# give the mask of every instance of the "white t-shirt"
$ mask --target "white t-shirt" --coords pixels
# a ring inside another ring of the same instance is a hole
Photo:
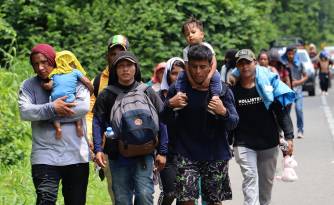
[[[186,62],[188,62],[188,53],[190,45],[189,45],[183,49],[183,60]],[[215,54],[215,53],[212,46],[208,43],[207,42],[203,42],[200,44],[204,45],[210,49],[213,54],[214,56]]]

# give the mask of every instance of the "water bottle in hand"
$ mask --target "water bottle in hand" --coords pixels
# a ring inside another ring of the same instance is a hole
[[[112,128],[113,127],[107,127],[106,132],[105,131],[106,138],[113,139],[114,139],[115,136],[113,131]]]

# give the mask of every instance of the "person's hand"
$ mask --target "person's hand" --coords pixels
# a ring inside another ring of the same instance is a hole
[[[94,145],[92,141],[90,140],[88,140],[89,149],[93,151],[94,149]]]
[[[159,172],[164,169],[166,162],[166,156],[165,156],[158,154],[155,159],[155,166],[158,172],[159,170]]]
[[[227,110],[220,98],[215,98],[217,99],[211,99],[208,105],[208,108],[214,112],[214,113],[218,115],[225,116],[227,112]]]
[[[169,99],[169,105],[171,108],[182,107],[186,106],[187,105],[187,101],[188,99],[185,93],[180,92],[179,91],[176,95]]]
[[[232,75],[229,76],[227,81],[229,82],[226,82],[232,86],[236,85],[237,81],[237,79]]]
[[[104,154],[103,152],[97,152],[95,157],[95,161],[101,168],[105,168],[106,164],[107,163],[105,159]]]
[[[64,117],[70,116],[74,114],[74,111],[70,108],[73,107],[77,104],[73,102],[71,103],[67,103],[64,101],[67,97],[68,96],[63,96],[63,97],[56,99],[53,103],[55,111],[58,116]]]
[[[296,80],[292,80],[292,84],[291,82],[292,87],[298,86],[297,85],[297,84]]]
[[[89,147],[89,151],[91,158],[91,160],[95,161],[95,155],[93,149],[94,151],[94,146],[92,141],[90,139],[88,142]]]
[[[286,152],[287,155],[291,156],[293,153],[294,144],[293,146],[293,140],[287,140],[288,144],[288,150]]]

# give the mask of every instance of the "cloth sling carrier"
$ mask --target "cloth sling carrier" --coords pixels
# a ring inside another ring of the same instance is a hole
[[[142,83],[135,88],[127,92],[126,92],[115,86],[111,85],[106,88],[116,95],[117,95],[115,102],[111,110],[110,118],[112,127],[114,131],[116,139],[119,139],[118,148],[120,154],[126,157],[131,157],[142,156],[153,153],[158,143],[159,120],[157,111],[153,104],[146,93],[148,86]]]

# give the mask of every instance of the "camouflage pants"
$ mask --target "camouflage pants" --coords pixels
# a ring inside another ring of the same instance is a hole
[[[179,201],[192,201],[199,198],[199,186],[197,186],[200,177],[201,181],[202,196],[204,201],[211,203],[217,203],[226,200],[232,199],[232,194],[228,172],[228,161],[223,160],[211,161],[194,161],[180,155],[178,155],[177,160],[177,168],[176,185],[177,197]]]

